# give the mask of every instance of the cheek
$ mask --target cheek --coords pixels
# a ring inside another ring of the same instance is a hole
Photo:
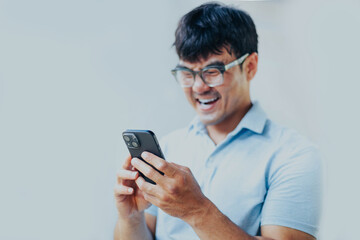
[[[237,105],[238,102],[241,101],[244,95],[244,91],[243,90],[239,84],[231,84],[227,87],[222,89],[221,92],[222,97],[223,101],[223,104],[225,108],[232,108]]]
[[[246,90],[246,88],[247,86],[245,77],[240,74],[239,74],[235,77],[237,78],[233,78],[230,85],[231,85],[231,89],[229,92],[233,97],[236,96],[241,98]]]
[[[189,102],[193,102],[192,92],[191,88],[184,88],[183,90],[186,97]]]

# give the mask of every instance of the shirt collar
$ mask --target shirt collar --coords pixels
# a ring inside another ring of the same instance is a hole
[[[266,123],[267,118],[266,114],[257,101],[255,101],[250,109],[245,115],[238,125],[229,135],[233,136],[237,134],[243,129],[247,129],[256,133],[261,134],[262,134],[263,131]],[[189,126],[188,131],[194,131],[197,133],[207,133],[206,127],[205,126],[200,120],[198,116],[196,116],[191,122]]]

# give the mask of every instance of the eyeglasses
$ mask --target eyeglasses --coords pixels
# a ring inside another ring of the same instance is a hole
[[[177,67],[171,71],[175,78],[178,83],[183,87],[192,87],[194,84],[196,75],[199,75],[203,82],[210,87],[214,87],[223,84],[224,79],[223,78],[223,73],[234,66],[242,64],[249,55],[248,53],[226,65],[211,65],[204,68],[198,71],[194,71],[185,67]]]

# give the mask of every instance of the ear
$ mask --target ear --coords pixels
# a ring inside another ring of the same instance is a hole
[[[253,79],[257,71],[258,59],[258,54],[255,52],[254,52],[248,56],[245,61],[243,65],[243,70],[247,77],[248,82],[249,81]]]

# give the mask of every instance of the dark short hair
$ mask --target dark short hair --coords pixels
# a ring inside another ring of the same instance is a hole
[[[225,5],[213,2],[204,4],[194,9],[182,17],[179,22],[175,34],[175,40],[174,45],[179,58],[185,61],[194,62],[208,58],[210,54],[221,54],[221,50],[225,47],[228,52],[238,57],[246,53],[258,52],[257,48],[258,42],[258,37],[254,23],[250,16],[244,11]]]

